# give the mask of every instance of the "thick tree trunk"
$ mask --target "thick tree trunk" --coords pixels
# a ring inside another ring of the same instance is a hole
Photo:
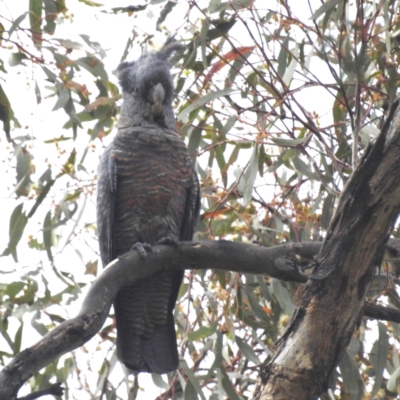
[[[380,135],[374,145],[366,154],[346,186],[340,199],[338,207],[329,227],[326,239],[320,252],[312,278],[306,285],[300,302],[285,333],[279,341],[276,351],[271,362],[262,368],[254,396],[255,400],[288,400],[295,395],[297,400],[315,399],[328,388],[330,376],[335,369],[358,323],[365,299],[374,271],[381,263],[385,245],[394,222],[400,210],[400,114],[397,100],[391,110]]]

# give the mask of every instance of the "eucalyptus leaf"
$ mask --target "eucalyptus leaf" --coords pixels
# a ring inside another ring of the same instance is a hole
[[[240,350],[245,357],[252,362],[257,365],[261,364],[261,362],[250,345],[245,342],[244,340],[237,336],[236,337],[236,342]]]
[[[25,227],[28,221],[28,218],[23,210],[23,202],[22,204],[17,205],[12,213],[10,218],[9,229],[9,242],[7,247],[2,254],[3,256],[11,254],[16,262],[18,261],[17,252],[17,246],[19,242],[22,237]]]
[[[343,1],[344,0],[328,0],[319,7],[313,14],[310,18],[310,19],[315,20],[319,18],[322,15],[330,11]]]
[[[341,376],[343,380],[346,390],[350,395],[351,400],[361,400],[363,396],[363,383],[360,376],[358,367],[355,361],[354,362],[354,357],[349,354],[347,350],[343,354],[341,361],[339,363],[339,367],[341,372]]]
[[[189,379],[195,390],[202,400],[206,400],[206,399],[197,379],[186,363],[183,359],[180,363],[180,365]]]
[[[39,45],[42,40],[42,15],[43,5],[42,0],[29,0],[29,12],[30,26],[32,34],[32,38],[35,45]]]
[[[305,137],[297,139],[286,139],[276,138],[272,138],[272,141],[276,144],[280,146],[289,147],[294,147],[305,142],[307,138]]]
[[[196,100],[177,115],[177,119],[183,122],[184,123],[188,123],[189,121],[189,114],[194,110],[214,100],[232,93],[234,92],[234,89],[222,89],[224,90],[219,90],[208,94],[197,99]]]
[[[28,14],[28,12],[25,12],[17,18],[15,20],[11,26],[11,27],[8,32],[9,36],[10,39],[14,31],[18,28],[21,23],[26,17]]]
[[[168,389],[169,387],[168,383],[164,381],[161,375],[155,373],[151,373],[151,376],[153,381],[156,386],[162,389]]]
[[[398,380],[400,376],[400,366],[395,369],[395,370],[390,376],[387,382],[386,387],[390,392],[394,392],[394,394],[397,390],[398,384]]]
[[[253,152],[248,165],[245,172],[242,177],[243,183],[243,206],[247,206],[250,202],[252,197],[254,184],[257,174],[258,169],[258,165],[259,145],[255,144],[253,150]]]
[[[381,388],[383,375],[386,363],[387,356],[389,348],[389,338],[386,326],[383,323],[379,321],[378,324],[379,337],[376,342],[377,344],[376,348],[377,352],[374,365],[375,373],[375,382],[371,393],[372,397],[376,395]]]

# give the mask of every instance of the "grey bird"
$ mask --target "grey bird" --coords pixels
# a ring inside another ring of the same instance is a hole
[[[122,88],[123,100],[116,136],[102,156],[98,171],[97,221],[99,244],[103,266],[129,251],[133,246],[144,256],[149,247],[158,243],[176,244],[180,241],[192,239],[200,208],[200,197],[199,182],[186,146],[177,130],[172,104],[173,96],[173,82],[170,71],[170,57],[183,46],[170,37],[159,51],[142,55],[137,61],[121,63],[116,71]],[[117,353],[119,360],[135,373],[144,372],[167,373],[176,369],[179,363],[173,312],[183,275],[183,271],[165,271],[123,288],[117,296],[114,305],[117,329]]]

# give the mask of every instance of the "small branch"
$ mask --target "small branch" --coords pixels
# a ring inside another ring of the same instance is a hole
[[[393,322],[400,323],[400,310],[389,307],[384,307],[374,304],[370,303],[366,303],[363,311],[363,315],[370,318],[390,321]]]
[[[34,392],[28,395],[21,397],[20,397],[16,400],[33,400],[46,395],[62,396],[63,394],[64,389],[65,388],[61,387],[61,382],[57,382],[57,383],[50,386],[49,388]]]

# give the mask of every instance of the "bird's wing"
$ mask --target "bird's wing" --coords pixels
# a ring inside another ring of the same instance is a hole
[[[155,328],[149,340],[143,341],[141,347],[145,361],[150,371],[161,373],[166,373],[174,370],[178,367],[179,363],[176,341],[175,325],[174,321],[173,312],[181,283],[183,278],[184,271],[169,271],[167,279],[171,279],[171,285],[166,323]],[[179,240],[192,240],[200,209],[200,194],[199,183],[197,175],[193,167],[193,170],[191,178],[192,182],[187,192],[185,207],[180,233]]]
[[[104,267],[114,259],[113,248],[114,210],[116,194],[117,178],[117,169],[114,155],[112,149],[112,143],[106,149],[101,159],[98,172],[98,183],[97,206],[98,236],[102,262]]]
[[[195,228],[198,220],[200,209],[200,193],[199,182],[197,174],[193,166],[192,180],[192,184],[188,190],[186,202],[184,215],[181,228],[180,236],[180,240],[192,240]]]

